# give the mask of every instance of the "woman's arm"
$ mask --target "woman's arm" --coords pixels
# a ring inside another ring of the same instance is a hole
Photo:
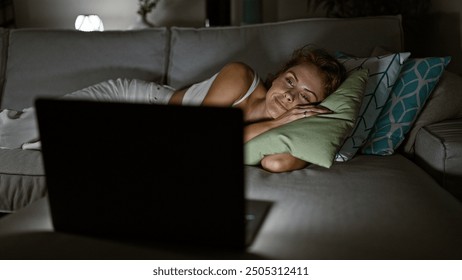
[[[202,104],[207,105],[230,106],[245,94],[253,81],[253,70],[245,64],[239,63],[231,63],[223,67],[213,84]],[[317,114],[331,112],[327,109],[322,107],[317,107],[313,105],[300,105],[290,110],[276,119],[261,121],[246,125],[244,128],[244,143],[261,134],[271,129],[301,118],[312,116]],[[288,172],[306,167],[308,163],[287,153],[264,156],[261,162],[263,168],[271,172]]]
[[[244,143],[248,142],[249,141],[255,137],[271,129],[280,126],[274,121],[276,120],[267,120],[269,121],[255,122],[257,123],[247,124],[244,128]]]
[[[268,155],[261,160],[261,164],[262,168],[268,171],[276,173],[287,172],[305,168],[309,163],[293,156],[289,153],[282,153],[278,154]]]
[[[246,125],[244,129],[244,142],[248,142],[255,137],[269,130],[283,125],[294,121],[299,119],[314,116],[320,114],[330,113],[332,112],[328,109],[319,105],[304,104],[298,105],[292,108],[277,118],[258,122]]]
[[[248,142],[253,138],[271,129],[298,119],[331,112],[330,110],[325,107],[307,104],[294,107],[279,117],[275,119],[254,123],[244,127],[244,142]],[[293,156],[289,153],[279,153],[281,154],[266,155],[261,161],[261,165],[265,170],[276,173],[284,172],[288,172],[304,168],[310,163]]]

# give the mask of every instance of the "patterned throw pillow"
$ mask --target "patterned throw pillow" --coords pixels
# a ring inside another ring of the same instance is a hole
[[[392,155],[398,147],[403,141],[414,123],[418,115],[440,78],[452,57],[430,57],[428,58],[410,59],[405,62],[399,77],[384,108],[375,125],[368,142],[362,149],[362,153],[366,154],[385,155]]]
[[[398,78],[402,65],[406,59],[410,56],[410,52],[405,52],[373,57],[361,58],[354,57],[341,53],[337,53],[337,58],[345,67],[348,72],[357,69],[369,69],[369,75],[364,96],[359,115],[353,130],[350,135],[343,144],[340,150],[336,155],[335,161],[349,161],[367,141],[368,137],[374,126],[376,121],[385,105],[397,78]]]

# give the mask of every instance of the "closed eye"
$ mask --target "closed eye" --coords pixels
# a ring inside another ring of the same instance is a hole
[[[312,102],[316,102],[318,101],[318,97],[317,97],[316,93],[315,93],[312,91],[308,89],[303,90],[305,91],[304,95],[305,95],[308,100],[309,98],[309,102],[312,103]]]
[[[302,98],[308,102],[310,102],[309,96],[305,95],[307,94],[302,93],[300,94]]]
[[[287,78],[286,80],[289,86],[292,87],[294,86],[294,83],[291,79]]]

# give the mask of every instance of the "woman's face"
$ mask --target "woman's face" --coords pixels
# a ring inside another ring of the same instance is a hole
[[[301,104],[305,104],[319,102],[325,99],[326,95],[323,85],[323,81],[324,77],[317,67],[309,63],[303,63],[290,68],[285,72],[281,73],[273,82],[271,88],[268,90],[266,98],[266,107],[268,112],[272,118],[276,118],[295,106]]]

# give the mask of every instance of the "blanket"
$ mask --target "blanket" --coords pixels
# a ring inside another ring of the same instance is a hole
[[[74,92],[65,95],[61,98],[68,99],[87,100],[113,102],[130,102],[167,104],[175,89],[165,85],[160,85],[154,82],[149,82],[136,79],[119,78],[114,80],[108,80]],[[0,149],[27,149],[40,150],[41,148],[39,137],[38,126],[35,113],[35,109],[31,106],[20,111],[5,109],[0,112]]]

